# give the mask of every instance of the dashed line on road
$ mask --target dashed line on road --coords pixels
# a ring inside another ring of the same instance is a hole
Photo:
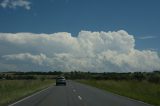
[[[79,100],[82,100],[82,97],[80,96],[78,96]]]

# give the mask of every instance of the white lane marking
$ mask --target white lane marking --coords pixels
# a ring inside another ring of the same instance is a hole
[[[47,90],[53,86],[51,86],[47,88],[33,94],[22,99],[7,106],[14,106],[16,104],[21,102],[34,96],[38,94]]]
[[[76,92],[75,88],[74,90],[73,88],[73,92]]]
[[[79,100],[82,100],[82,97],[80,96],[78,96]]]

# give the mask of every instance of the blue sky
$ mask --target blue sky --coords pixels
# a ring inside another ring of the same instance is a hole
[[[159,44],[160,40],[160,1],[158,0],[27,0],[31,3],[30,5],[30,9],[28,10],[22,7],[10,8],[4,8],[0,7],[0,32],[10,33],[19,32],[45,33],[66,32],[70,32],[73,36],[77,36],[80,30],[99,31],[116,31],[121,29],[125,30],[130,34],[134,35],[136,39],[136,48],[141,49],[153,49],[160,50]],[[146,37],[146,39],[138,39],[142,37]]]

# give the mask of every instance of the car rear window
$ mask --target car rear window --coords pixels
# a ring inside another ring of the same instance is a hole
[[[64,79],[65,81],[65,78],[56,78],[59,79]]]

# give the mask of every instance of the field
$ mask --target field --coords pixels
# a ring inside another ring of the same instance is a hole
[[[35,92],[45,88],[51,85],[52,83],[53,85],[54,80],[0,80],[0,106],[6,105],[19,99],[26,96],[31,94]]]
[[[126,81],[122,80],[118,81],[110,80],[78,80],[78,82],[90,85],[101,89],[115,93],[121,95],[129,97],[135,99],[143,101],[147,103],[154,104],[152,105],[160,106],[160,84],[156,84],[145,81]]]

